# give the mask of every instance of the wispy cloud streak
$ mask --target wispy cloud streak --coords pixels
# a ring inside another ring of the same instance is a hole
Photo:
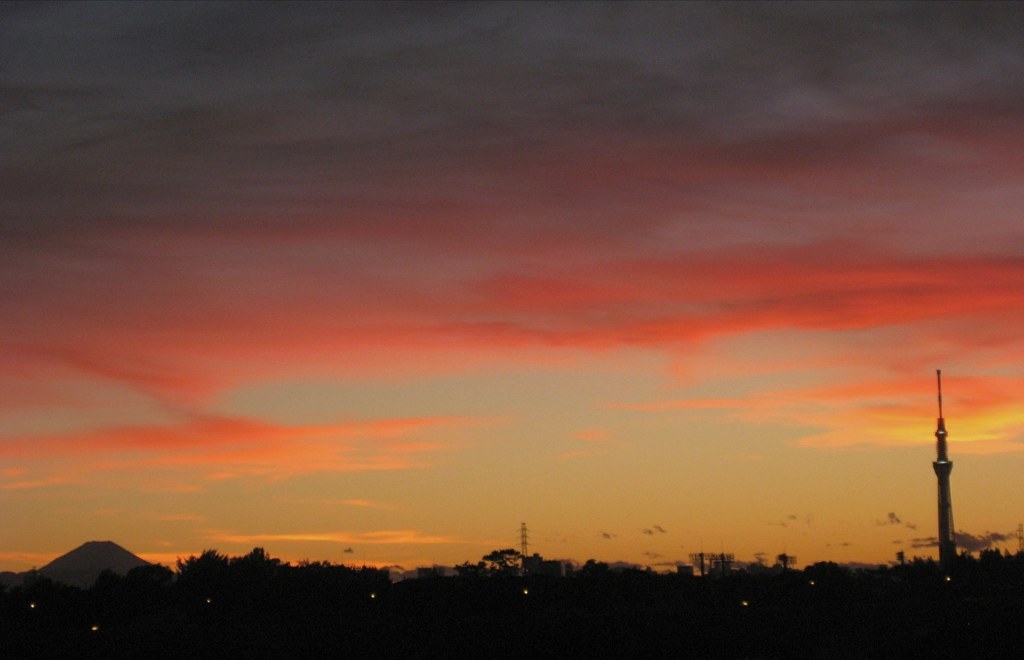
[[[461,541],[452,537],[424,535],[414,530],[387,530],[383,531],[355,532],[274,533],[244,534],[221,532],[208,535],[210,541],[239,544],[278,542],[302,542],[387,545],[428,545],[460,543]]]
[[[403,418],[364,420],[332,425],[288,426],[251,419],[201,415],[188,417],[179,424],[106,428],[78,433],[8,438],[0,443],[0,454],[17,457],[41,470],[40,461],[75,458],[75,473],[116,470],[123,472],[132,468],[150,468],[156,466],[197,469],[214,479],[246,475],[286,477],[304,473],[327,471],[345,472],[399,470],[423,465],[438,451],[452,451],[453,446],[417,438],[425,431],[476,424],[482,421],[468,418]],[[28,488],[63,483],[67,477],[56,475],[36,480],[19,478],[15,475],[0,484],[3,489]],[[378,506],[364,500],[346,500],[347,505],[369,507]]]

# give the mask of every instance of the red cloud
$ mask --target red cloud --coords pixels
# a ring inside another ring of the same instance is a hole
[[[481,421],[467,418],[406,418],[366,420],[332,425],[285,426],[251,419],[196,415],[176,425],[145,425],[108,428],[85,432],[9,438],[0,445],[0,455],[13,456],[26,463],[50,459],[75,460],[74,465],[53,469],[76,473],[96,471],[126,470],[157,466],[164,468],[197,468],[211,480],[245,475],[285,476],[316,471],[355,471],[404,469],[422,464],[426,456],[443,449],[440,445],[419,436],[434,429],[456,427]],[[65,476],[52,476],[42,479],[27,479],[20,473],[5,483],[4,488],[28,487],[65,481]]]
[[[639,346],[673,351],[716,338],[781,329],[815,332],[904,328],[914,324],[914,348],[945,341],[947,355],[959,347],[982,349],[999,340],[1012,355],[1024,356],[1016,331],[1023,320],[1024,261],[966,256],[946,259],[881,255],[864,245],[835,241],[800,247],[723,248],[695,253],[680,250],[643,258],[626,256],[607,247],[592,253],[571,245],[560,262],[502,259],[484,265],[457,253],[455,273],[434,273],[432,258],[413,259],[389,275],[372,265],[347,262],[338,267],[305,242],[295,247],[296,255],[310,255],[313,263],[300,267],[266,247],[266,264],[243,259],[233,269],[214,248],[197,249],[188,262],[197,274],[172,278],[167,255],[155,255],[157,270],[126,273],[140,280],[111,301],[107,291],[120,288],[107,276],[70,283],[16,315],[2,353],[24,381],[91,376],[116,381],[169,401],[206,396],[238,382],[314,370],[371,374],[380,369],[461,369],[471,361],[499,361],[510,352],[553,347],[607,348]],[[52,318],[74,318],[74,325],[53,324]],[[231,243],[225,249],[228,257],[241,247]]]

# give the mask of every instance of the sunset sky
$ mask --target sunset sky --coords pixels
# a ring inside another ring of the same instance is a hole
[[[529,523],[532,550],[550,558],[631,562],[665,571],[699,550],[732,552],[743,562],[788,551],[800,561],[878,562],[936,554],[935,369],[942,368],[955,526],[965,547],[1017,548],[1016,527],[1024,518],[1024,13],[1023,4],[540,4],[217,4],[177,3],[0,4],[0,570],[27,570],[90,540],[112,540],[149,560],[167,563],[209,548],[236,555],[260,545],[275,557],[410,568],[475,560],[495,548],[518,547],[520,522]]]

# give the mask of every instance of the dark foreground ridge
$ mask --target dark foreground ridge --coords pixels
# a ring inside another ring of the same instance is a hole
[[[961,555],[948,576],[931,561],[916,560],[901,566],[853,572],[827,562],[776,575],[752,575],[741,572],[719,579],[657,574],[639,570],[614,571],[592,561],[572,577],[481,575],[407,580],[392,585],[385,571],[322,563],[284,564],[258,548],[246,556],[230,558],[212,551],[178,562],[177,572],[156,564],[136,567],[123,576],[107,572],[88,590],[59,584],[41,575],[0,593],[0,656],[14,658],[108,657],[113,658],[652,658],[1024,658],[1024,556],[985,551],[977,559]]]

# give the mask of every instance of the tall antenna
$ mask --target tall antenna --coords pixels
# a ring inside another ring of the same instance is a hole
[[[521,525],[520,533],[521,537],[521,554],[523,558],[528,557],[528,534],[527,525],[524,521]]]
[[[941,381],[941,369],[936,369],[937,376],[939,416],[935,433],[936,441],[936,459],[933,463],[933,467],[938,483],[938,540],[940,565],[945,572],[951,570],[956,559],[956,546],[950,490],[950,475],[953,465],[948,456],[947,438],[948,434],[945,426],[942,408]]]
[[[1024,523],[1018,525],[1017,529],[1018,547],[1018,554],[1024,554]]]
[[[942,405],[941,374],[941,369],[936,369],[937,376],[939,416],[937,420],[937,429],[935,435],[937,439],[937,460],[941,462],[948,462],[947,447],[946,439],[948,435],[945,426]]]

